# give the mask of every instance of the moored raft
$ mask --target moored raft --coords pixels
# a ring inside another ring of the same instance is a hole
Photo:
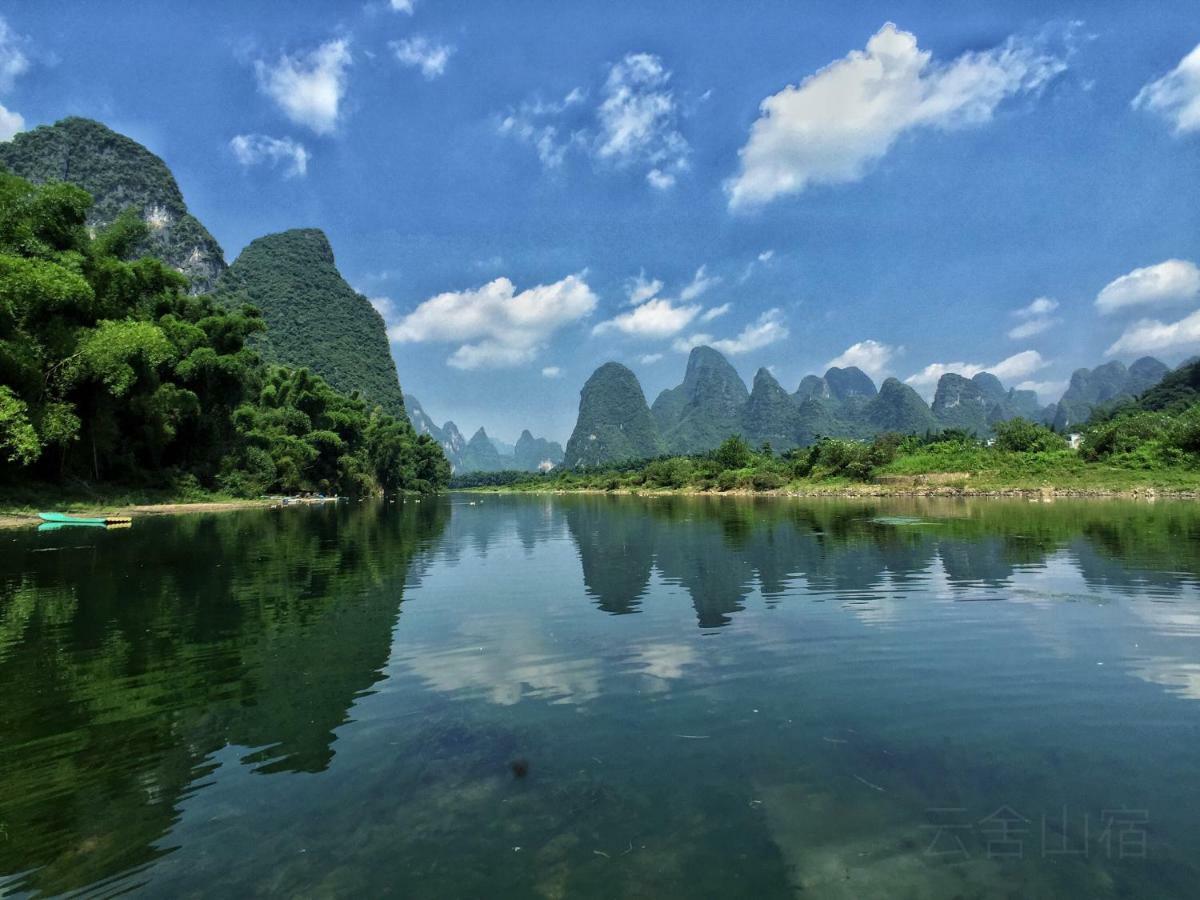
[[[59,512],[41,512],[37,515],[43,522],[60,525],[112,526],[130,525],[133,520],[129,517],[116,516],[96,517],[90,517],[76,516]]]

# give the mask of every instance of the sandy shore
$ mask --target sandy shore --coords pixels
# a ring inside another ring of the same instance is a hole
[[[140,518],[151,516],[222,512],[253,508],[262,508],[276,505],[278,501],[266,499],[217,501],[190,503],[172,503],[120,506],[72,507],[69,514],[81,516],[106,516]],[[0,528],[34,527],[42,521],[34,514],[0,513]]]

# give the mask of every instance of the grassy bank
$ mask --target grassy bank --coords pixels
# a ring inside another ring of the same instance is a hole
[[[1007,432],[1001,426],[999,439],[989,445],[969,435],[945,433],[925,438],[883,434],[870,443],[832,439],[777,455],[768,448],[752,449],[736,436],[711,453],[663,458],[597,470],[563,470],[546,474],[496,473],[458,478],[455,488],[539,492],[568,491],[711,493],[871,496],[902,495],[1011,495],[1114,496],[1159,495],[1200,496],[1200,456],[1165,445],[1148,443],[1103,454],[1069,449],[1063,439],[1040,427],[1024,423]]]
[[[170,514],[188,512],[204,512],[267,506],[270,500],[250,499],[194,488],[184,490],[174,489],[85,484],[81,482],[71,486],[30,483],[18,485],[5,485],[0,492],[0,527],[18,527],[36,524],[38,512],[55,511],[88,516]]]

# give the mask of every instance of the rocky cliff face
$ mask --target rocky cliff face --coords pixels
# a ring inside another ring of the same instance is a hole
[[[509,467],[505,465],[503,458],[487,435],[485,429],[480,427],[467,443],[462,456],[462,472],[490,472],[501,471]]]
[[[524,471],[548,471],[562,465],[564,454],[562,447],[558,443],[535,437],[526,428],[521,434],[514,448],[514,467]]]
[[[669,452],[678,453],[696,453],[714,447],[731,434],[740,432],[743,408],[750,395],[737,372],[721,354],[709,347],[701,346],[691,350],[683,383],[676,388],[664,392],[655,400],[654,417]]]
[[[1099,407],[1133,398],[1159,383],[1170,369],[1153,357],[1143,357],[1127,368],[1121,361],[1113,361],[1092,369],[1079,369],[1073,373],[1067,390],[1059,401],[1054,419],[1055,429],[1064,430],[1085,423],[1094,411]]]
[[[581,389],[578,420],[566,447],[564,463],[569,467],[596,466],[619,461],[651,458],[663,454],[664,448],[655,421],[646,402],[641,386],[633,372],[619,363],[609,362],[597,369]]]
[[[150,232],[137,253],[156,256],[189,277],[192,293],[211,292],[226,267],[223,252],[216,240],[188,210],[181,191],[171,171],[161,159],[140,144],[93,120],[72,117],[16,135],[9,143],[0,143],[0,164],[14,174],[35,182],[58,180],[76,184],[89,192],[95,201],[87,224],[100,228],[113,222],[124,210],[132,208],[146,223]]]
[[[904,434],[923,434],[937,429],[937,423],[929,407],[914,389],[895,378],[888,378],[883,383],[876,397],[871,400],[864,411],[864,419],[869,433],[896,432]]]
[[[268,330],[254,342],[266,360],[290,366],[310,368],[343,393],[357,391],[370,404],[376,404],[392,415],[405,415],[403,398],[383,319],[366,298],[352,289],[337,270],[331,244],[320,229],[298,229],[261,237],[249,244],[220,279],[216,296],[227,305],[253,304],[261,310]]]
[[[751,392],[742,413],[742,432],[753,445],[768,443],[778,452],[797,446],[798,437],[799,411],[797,404],[767,369],[761,367],[756,374]]]

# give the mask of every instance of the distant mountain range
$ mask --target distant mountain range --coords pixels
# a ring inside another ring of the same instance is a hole
[[[439,428],[414,396],[406,394],[405,401],[410,420],[418,434],[429,434],[440,444],[455,473],[504,471],[513,470],[536,472],[548,470],[562,465],[564,454],[561,444],[532,436],[528,429],[524,430],[514,446],[489,437],[481,426],[468,442],[453,421],[448,421]]]
[[[1054,425],[1060,430],[1085,423],[1096,409],[1136,397],[1163,381],[1170,369],[1155,358],[1141,358],[1127,368],[1121,361],[1076,371],[1060,402],[1042,408],[1035,392],[1005,387],[996,376],[984,371],[969,377],[950,372],[941,377],[930,405],[910,386],[890,377],[878,388],[868,375],[856,367],[830,368],[823,376],[807,375],[790,395],[767,368],[758,370],[749,391],[732,365],[716,350],[703,346],[692,349],[681,385],[662,391],[650,407],[634,373],[618,363],[607,363],[594,372],[582,389],[577,423],[566,449],[565,466],[592,466],[669,454],[687,454],[708,451],[732,434],[739,434],[755,445],[767,443],[779,451],[813,443],[822,436],[867,439],[883,431],[919,434],[957,428],[987,437],[997,422],[1019,417]]]

